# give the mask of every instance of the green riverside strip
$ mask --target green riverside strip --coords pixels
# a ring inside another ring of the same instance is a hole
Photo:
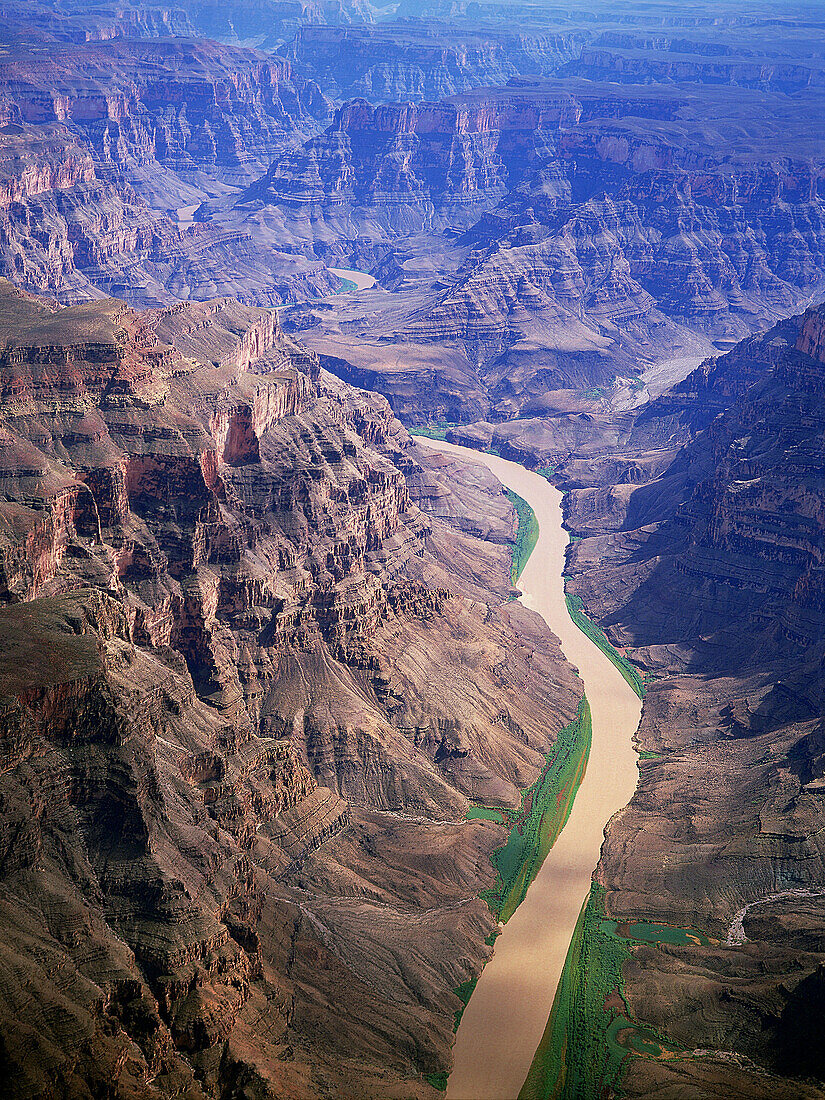
[[[500,824],[507,823],[504,814],[506,811],[479,805],[470,808],[466,815],[466,820],[472,820],[481,819],[493,821]]]
[[[518,1100],[568,1100],[605,1094],[608,1086],[616,1081],[627,1051],[608,1043],[608,1034],[616,1014],[615,1008],[608,1006],[614,1001],[621,1005],[622,965],[631,953],[621,942],[600,932],[604,918],[604,890],[594,882],[589,897],[577,922],[547,1026]]]
[[[439,440],[446,441],[446,434],[452,428],[458,427],[458,424],[445,421],[436,421],[431,423],[410,428],[409,431],[410,435]]]
[[[424,1079],[432,1087],[441,1092],[446,1092],[449,1074],[446,1072],[430,1074],[425,1075]]]
[[[509,489],[505,489],[505,494],[517,512],[518,520],[518,526],[515,543],[512,555],[511,574],[511,583],[516,584],[537,543],[539,535],[539,525],[532,507],[520,496]]]
[[[585,1098],[619,1094],[619,1079],[626,1059],[633,1056],[661,1060],[690,1057],[690,1053],[669,1042],[630,1016],[623,993],[623,965],[631,956],[631,946],[643,943],[662,943],[680,945],[711,943],[707,936],[696,930],[646,922],[618,922],[605,917],[605,889],[594,882],[573,936],[548,1022],[518,1100],[581,1100]]]
[[[494,888],[480,893],[497,919],[504,924],[513,915],[565,825],[585,772],[591,741],[591,717],[588,701],[584,696],[580,701],[575,719],[560,731],[552,753],[545,755],[546,763],[537,781],[522,793],[522,805],[517,811],[499,807],[472,806],[465,815],[468,820],[484,819],[511,826],[507,842],[493,853],[492,860],[497,872]],[[478,981],[478,976],[461,984],[454,991],[463,1004],[455,1014],[454,1031],[458,1030],[461,1018]],[[435,1074],[425,1077],[430,1084],[441,1091],[447,1090],[447,1074]],[[494,931],[487,942],[492,947],[499,933]]]
[[[580,596],[565,594],[565,598],[570,615],[577,627],[600,649],[617,668],[635,693],[640,699],[644,699],[645,689],[641,675],[622,654],[613,647],[602,630],[587,616],[583,609],[583,603]]]
[[[522,793],[522,807],[517,811],[500,811],[511,828],[507,843],[493,853],[492,859],[498,873],[494,887],[480,894],[496,917],[505,924],[523,900],[547,855],[564,827],[585,772],[591,741],[591,717],[587,699],[583,696],[575,719],[559,733],[553,752],[545,757],[547,762],[535,784]]]

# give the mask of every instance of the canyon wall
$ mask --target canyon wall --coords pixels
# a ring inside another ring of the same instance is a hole
[[[0,648],[3,652],[3,868],[0,884],[4,979],[0,1030],[16,1096],[110,1086],[124,1095],[214,1096],[242,1088],[250,1096],[434,1096],[426,1077],[449,1070],[456,987],[478,974],[495,920],[477,893],[495,878],[490,855],[507,835],[503,826],[463,818],[471,800],[515,806],[542,766],[557,732],[574,716],[581,688],[540,620],[508,599],[513,510],[491,478],[472,473],[457,483],[417,449],[382,398],[345,387],[282,333],[274,314],[227,299],[137,312],[113,299],[60,308],[3,282],[0,286],[0,482]]]
[[[282,146],[311,132],[329,113],[329,103],[314,84],[294,76],[287,61],[204,41],[172,38],[152,41],[118,40],[56,47],[47,54],[30,46],[18,46],[5,58],[0,76],[0,165],[3,173],[0,206],[0,270],[32,289],[70,301],[114,293],[146,305],[182,298],[204,298],[253,286],[262,304],[272,305],[329,290],[334,283],[324,271],[302,261],[275,264],[261,249],[251,249],[248,235],[225,227],[179,222],[179,208],[195,210],[204,196],[202,185],[221,188],[257,176]]]
[[[279,158],[237,205],[238,227],[276,222],[297,251],[371,268],[385,291],[373,293],[369,332],[363,326],[364,314],[343,304],[322,312],[309,305],[290,314],[289,324],[344,377],[387,394],[396,412],[412,424],[437,419],[502,422],[517,416],[563,413],[589,392],[601,399],[661,358],[722,350],[794,311],[816,290],[825,274],[825,212],[822,156],[808,133],[809,104],[785,96],[766,95],[758,112],[748,89],[599,85],[569,78],[476,91],[435,104],[373,106],[359,100],[342,107],[327,132]]]
[[[570,589],[645,675],[639,787],[628,807],[610,822],[596,880],[604,890],[604,911],[624,948],[620,987],[627,1054],[621,1070],[621,1088],[632,1097],[656,1093],[771,1097],[823,1095],[825,1080],[810,1028],[818,1010],[823,940],[821,827],[823,600],[823,398],[822,310],[812,310],[712,361],[641,414],[624,450],[597,463],[573,460],[565,469],[568,525],[576,536],[569,555]],[[584,1040],[582,1062],[598,1064]],[[706,388],[715,396],[707,409]]]
[[[403,22],[351,27],[304,25],[285,52],[299,71],[312,77],[331,99],[365,98],[372,103],[435,101],[476,88],[504,85],[513,77],[550,75],[572,58],[578,57],[585,34],[579,30],[520,33],[498,28],[464,28],[454,23],[430,21]]]

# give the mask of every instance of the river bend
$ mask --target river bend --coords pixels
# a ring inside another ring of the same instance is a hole
[[[635,790],[638,772],[632,740],[640,719],[641,702],[615,666],[571,621],[565,605],[563,575],[568,535],[562,524],[561,493],[544,478],[512,461],[436,440],[420,438],[419,442],[470,462],[483,463],[503,484],[524,498],[535,511],[540,530],[538,542],[518,582],[524,605],[538,612],[561,641],[563,651],[583,680],[592,715],[592,743],[587,770],[566,826],[521,904],[506,925],[462,1017],[454,1050],[455,1066],[449,1080],[446,1100],[516,1100],[548,1019],[568,947],[600,853],[604,827],[613,814],[626,805]]]

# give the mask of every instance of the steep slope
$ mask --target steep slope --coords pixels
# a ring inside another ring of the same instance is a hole
[[[640,79],[661,82],[727,83],[732,85],[777,90],[791,94],[813,88],[821,88],[823,83],[822,48],[825,30],[817,12],[805,27],[785,24],[780,35],[775,21],[754,19],[750,25],[734,24],[692,28],[680,27],[640,29],[616,29],[604,31],[584,48],[566,71],[592,79],[635,82]]]
[[[594,969],[618,956],[620,981],[593,1033],[563,1015],[562,1029],[582,1053],[562,1095],[574,1095],[577,1072],[605,1087],[618,1071],[627,1096],[825,1096],[825,1077],[811,1029],[818,1010],[823,962],[822,771],[825,501],[823,456],[825,375],[822,310],[812,310],[702,369],[659,403],[660,424],[672,427],[672,403],[682,404],[682,431],[694,437],[674,453],[658,477],[644,476],[644,452],[637,449],[636,485],[609,484],[607,462],[569,496],[569,523],[577,538],[570,551],[571,591],[649,676],[638,740],[644,752],[638,793],[610,825],[597,876],[605,898],[591,901],[593,920],[585,924],[585,946]],[[702,414],[704,382],[716,375],[723,411]],[[635,443],[649,446],[652,411]],[[580,484],[587,474],[581,462],[570,473]],[[618,1061],[607,1030],[618,1027]],[[581,997],[588,979],[572,973]],[[596,930],[598,906],[609,919]]]
[[[330,290],[335,282],[317,265],[269,256],[266,249],[251,249],[246,234],[192,223],[192,215],[207,193],[217,193],[260,174],[278,149],[313,132],[330,107],[316,86],[293,74],[287,61],[199,40],[110,41],[45,47],[35,35],[32,43],[9,50],[0,79],[0,156],[2,163],[0,270],[35,290],[73,300],[117,293],[144,304],[242,291],[268,305]]]
[[[72,122],[90,142],[101,160],[114,164],[156,162],[185,175],[207,170],[215,180],[250,179],[295,135],[312,130],[314,120],[328,117],[329,105],[314,84],[294,74],[287,60],[200,39],[167,38],[145,40],[116,38],[109,41],[51,47],[46,55],[37,48],[18,47],[3,63],[4,114],[6,122]]]
[[[164,0],[68,0],[6,0],[4,5],[7,33],[12,41],[29,39],[33,28],[50,41],[72,43],[109,40],[115,38],[202,37],[223,42],[268,49],[285,43],[303,23],[371,22],[373,15],[372,6],[363,0],[233,0],[218,6],[211,0],[180,0],[172,7]]]
[[[578,56],[587,34],[580,30],[550,30],[528,34],[493,28],[465,28],[453,22],[438,22],[429,20],[346,27],[303,25],[285,52],[297,70],[310,76],[333,99],[365,98],[372,103],[435,101],[476,88],[506,84],[511,77],[549,75],[569,60]]]
[[[406,420],[506,421],[518,416],[566,413],[589,394],[609,399],[659,358],[698,356],[762,329],[806,301],[825,276],[825,219],[822,151],[809,113],[816,101],[730,88],[603,85],[570,79],[479,90],[432,105],[371,107],[359,100],[342,108],[327,132],[279,159],[236,205],[236,225],[253,235],[264,227],[283,235],[298,252],[371,267],[382,286],[367,299],[296,311],[288,322],[346,379],[381,390]]]
[[[496,824],[463,820],[470,799],[515,806],[578,702],[577,681],[539,620],[508,600],[512,511],[496,484],[474,471],[461,485],[428,466],[381,398],[346,388],[280,332],[275,315],[227,300],[137,312],[113,300],[62,308],[0,285],[2,464],[0,567],[3,716],[2,836],[3,1050],[15,1096],[70,1095],[115,1085],[121,1095],[432,1096],[424,1075],[448,1070],[456,987],[479,971],[494,921],[478,894],[495,876],[489,855],[507,833]]]
[[[532,170],[553,159],[557,131],[607,115],[612,118],[647,112],[658,118],[673,118],[681,106],[680,97],[639,88],[617,92],[582,82],[518,82],[503,88],[490,87],[430,104],[391,104],[375,107],[359,99],[339,109],[326,132],[275,161],[267,175],[247,190],[243,201],[284,205],[294,219],[324,216],[329,223],[341,219],[343,237],[363,220],[388,239],[418,228],[470,227],[484,208],[490,208]]]

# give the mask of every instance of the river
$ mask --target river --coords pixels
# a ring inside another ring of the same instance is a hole
[[[177,219],[179,229],[184,230],[189,228],[194,224],[194,216],[201,203],[197,202],[177,209]]]
[[[343,280],[346,280],[355,284],[357,291],[374,288],[376,281],[372,275],[351,269],[330,268],[326,269]]]
[[[420,438],[419,442],[471,462],[482,462],[501,482],[524,498],[533,508],[540,526],[539,540],[519,580],[523,603],[540,614],[560,640],[567,659],[579,669],[592,712],[592,745],[587,769],[567,824],[522,903],[506,925],[462,1017],[454,1049],[455,1067],[448,1082],[447,1100],[516,1100],[547,1022],[567,950],[600,853],[604,827],[612,815],[627,804],[635,789],[638,772],[632,738],[640,720],[641,702],[610,660],[574,625],[567,612],[562,578],[568,534],[562,525],[561,493],[544,478],[508,460],[435,440]]]

